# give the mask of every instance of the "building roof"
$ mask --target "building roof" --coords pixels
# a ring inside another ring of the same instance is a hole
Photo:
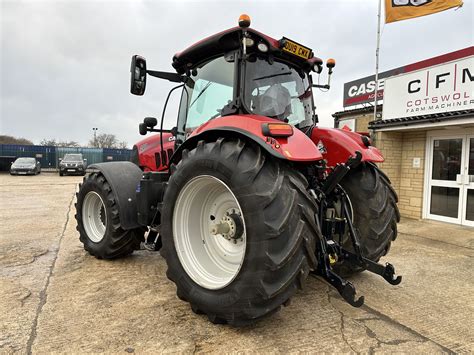
[[[432,123],[445,121],[450,120],[466,118],[474,116],[474,109],[469,109],[467,110],[463,110],[439,113],[427,115],[422,115],[409,117],[405,117],[390,119],[380,120],[369,122],[369,129],[378,129],[390,127],[404,126],[408,126],[423,123]]]
[[[347,116],[353,116],[374,111],[374,107],[372,106],[368,106],[364,107],[355,109],[340,111],[333,114],[332,115],[334,118],[339,119],[343,118]],[[383,104],[377,105],[377,112],[381,114],[382,110],[383,105],[381,105]]]

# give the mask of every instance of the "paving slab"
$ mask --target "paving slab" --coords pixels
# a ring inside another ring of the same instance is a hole
[[[462,229],[468,238],[451,243],[437,237],[431,238],[428,232],[420,236],[408,233],[416,227],[402,228],[413,221],[403,221],[400,227],[401,232],[387,259],[393,262],[405,279],[399,286],[391,286],[375,275],[363,273],[352,278],[360,294],[366,295],[366,306],[356,309],[343,302],[336,291],[319,279],[309,278],[305,289],[294,297],[291,304],[280,312],[252,326],[239,328],[211,324],[204,316],[193,314],[188,304],[177,299],[175,285],[166,278],[166,263],[158,253],[141,250],[126,258],[114,261],[98,260],[84,252],[75,229],[74,193],[80,177],[59,178],[55,175],[19,178],[0,174],[0,352],[12,353],[143,352],[183,353],[202,352],[281,352],[378,353],[397,352],[432,353],[473,352],[473,300],[472,261],[473,249],[468,242],[474,235],[474,229]],[[440,227],[434,226],[432,234]]]

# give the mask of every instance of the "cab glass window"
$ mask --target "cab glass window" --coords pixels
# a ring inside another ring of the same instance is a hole
[[[222,57],[210,61],[198,68],[196,75],[192,75],[185,85],[181,103],[179,129],[183,132],[189,133],[202,124],[209,120],[220,116],[222,109],[233,100],[234,62],[228,62]]]

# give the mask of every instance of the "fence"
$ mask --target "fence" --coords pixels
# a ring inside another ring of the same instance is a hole
[[[40,161],[42,168],[49,168],[58,169],[59,158],[63,158],[66,153],[81,153],[86,160],[87,158],[87,166],[96,163],[112,161],[129,161],[130,159],[131,150],[127,149],[87,148],[58,147],[50,146],[20,145],[0,144],[0,171],[8,171],[12,162],[19,157],[33,157]]]

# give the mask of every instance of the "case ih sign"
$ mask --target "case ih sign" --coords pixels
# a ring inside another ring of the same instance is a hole
[[[379,73],[379,88],[378,97],[380,101],[384,98],[385,80],[386,78],[412,72],[442,64],[443,64],[474,55],[474,47],[469,47],[464,49],[432,58],[394,69]],[[344,97],[343,106],[345,107],[372,102],[374,101],[375,81],[375,75],[364,77],[344,84]],[[471,69],[471,75],[474,74]]]
[[[387,78],[385,85],[385,94],[383,110],[383,115],[384,119],[388,119],[424,115],[444,112],[470,109],[474,108],[474,56],[472,56],[447,63],[409,73]]]

